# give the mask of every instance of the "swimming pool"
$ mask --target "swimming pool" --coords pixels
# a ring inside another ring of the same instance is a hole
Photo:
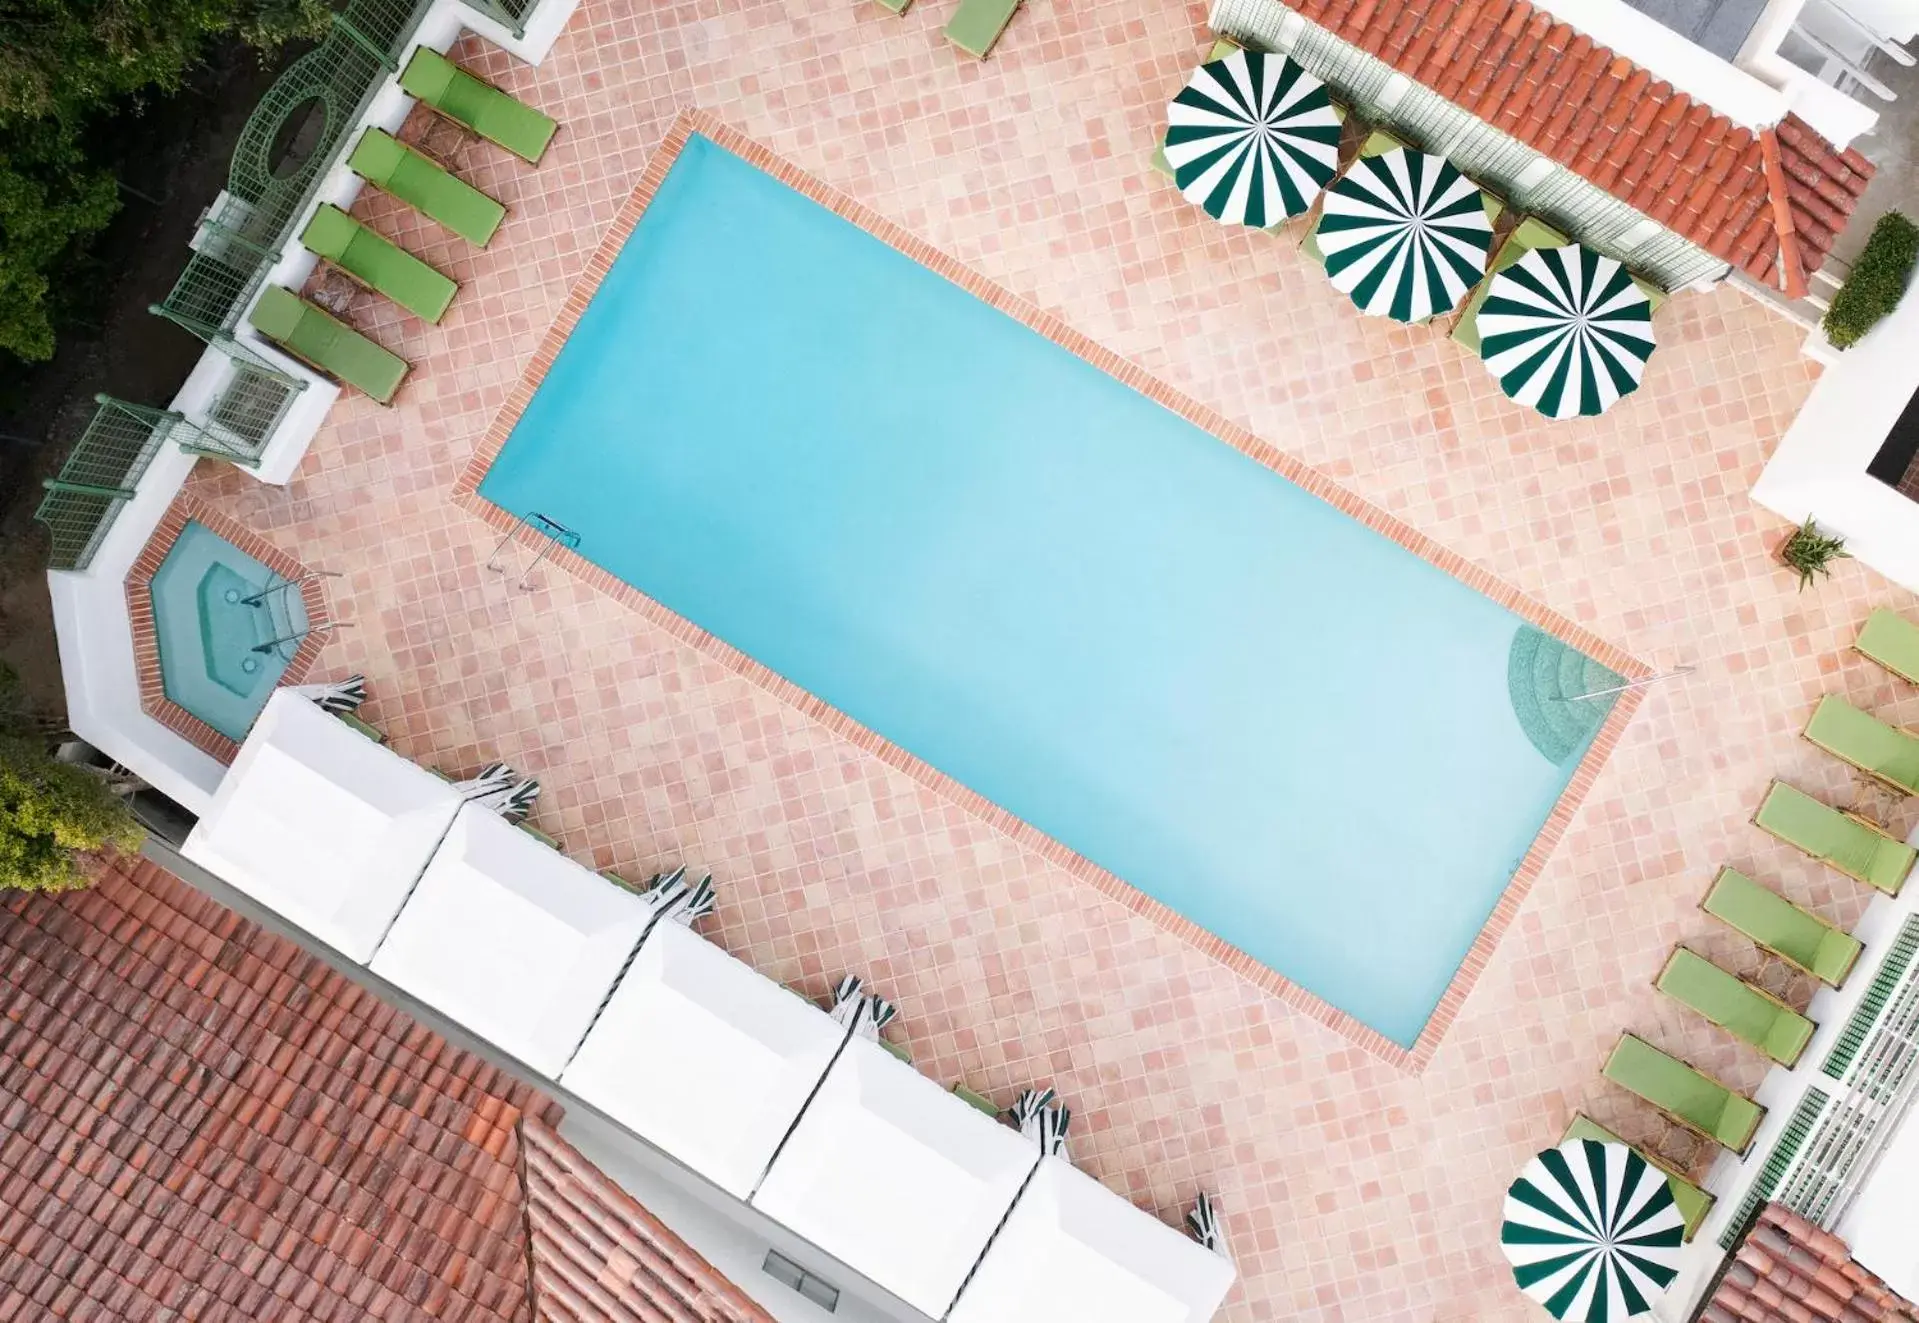
[[[148,588],[165,697],[230,739],[243,740],[289,663],[309,621],[298,588],[271,589],[286,582],[267,566],[196,520],[186,522],[152,577]]]
[[[1617,677],[1474,589],[696,133],[682,149],[479,486],[481,496],[514,516],[537,512],[577,531],[584,558],[1404,1048],[1413,1045],[1575,770],[1610,700],[1567,700]]]

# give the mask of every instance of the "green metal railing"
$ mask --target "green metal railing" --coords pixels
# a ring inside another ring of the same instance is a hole
[[[139,480],[174,428],[183,421],[180,415],[127,403],[102,394],[96,397],[98,409],[56,478],[45,480],[47,492],[34,517],[52,531],[51,568],[65,570],[85,570],[112,520],[134,493]]]
[[[398,60],[431,0],[351,0],[317,47],[293,63],[274,83],[249,119],[237,144],[225,196],[203,223],[188,265],[156,312],[226,349],[219,337],[232,331],[244,307],[279,257],[292,225],[347,145],[345,137],[387,75],[398,71]],[[297,133],[299,150],[289,155],[288,137]]]
[[[524,37],[526,20],[537,5],[537,0],[465,0],[469,7],[495,20],[511,31],[516,39]]]

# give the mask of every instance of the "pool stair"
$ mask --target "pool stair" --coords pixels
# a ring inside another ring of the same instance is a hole
[[[1584,746],[1616,702],[1619,688],[1626,684],[1622,676],[1534,626],[1524,624],[1514,637],[1509,653],[1508,688],[1513,710],[1528,741],[1550,762],[1557,766]]]

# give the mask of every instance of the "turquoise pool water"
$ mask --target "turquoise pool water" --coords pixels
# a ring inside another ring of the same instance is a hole
[[[1539,634],[1510,612],[701,137],[681,154],[481,486],[484,497],[515,515],[538,511],[580,532],[580,554],[1401,1045],[1411,1046],[1571,775],[1605,705],[1563,700],[1612,674]]]
[[[248,601],[282,580],[270,569],[197,521],[189,521],[171,547],[149,585],[165,695],[172,701],[231,739],[242,740],[281,677],[297,646],[293,641],[270,647],[274,640],[299,636],[307,626],[304,604],[296,587],[272,593],[256,604]]]

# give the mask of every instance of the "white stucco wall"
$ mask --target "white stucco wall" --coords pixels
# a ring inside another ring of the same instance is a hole
[[[1899,308],[1861,342],[1840,355],[1825,370],[1751,493],[1758,503],[1794,522],[1810,517],[1847,539],[1847,551],[1901,585],[1919,592],[1919,505],[1865,472],[1893,424],[1919,387],[1919,299],[1909,291]]]

